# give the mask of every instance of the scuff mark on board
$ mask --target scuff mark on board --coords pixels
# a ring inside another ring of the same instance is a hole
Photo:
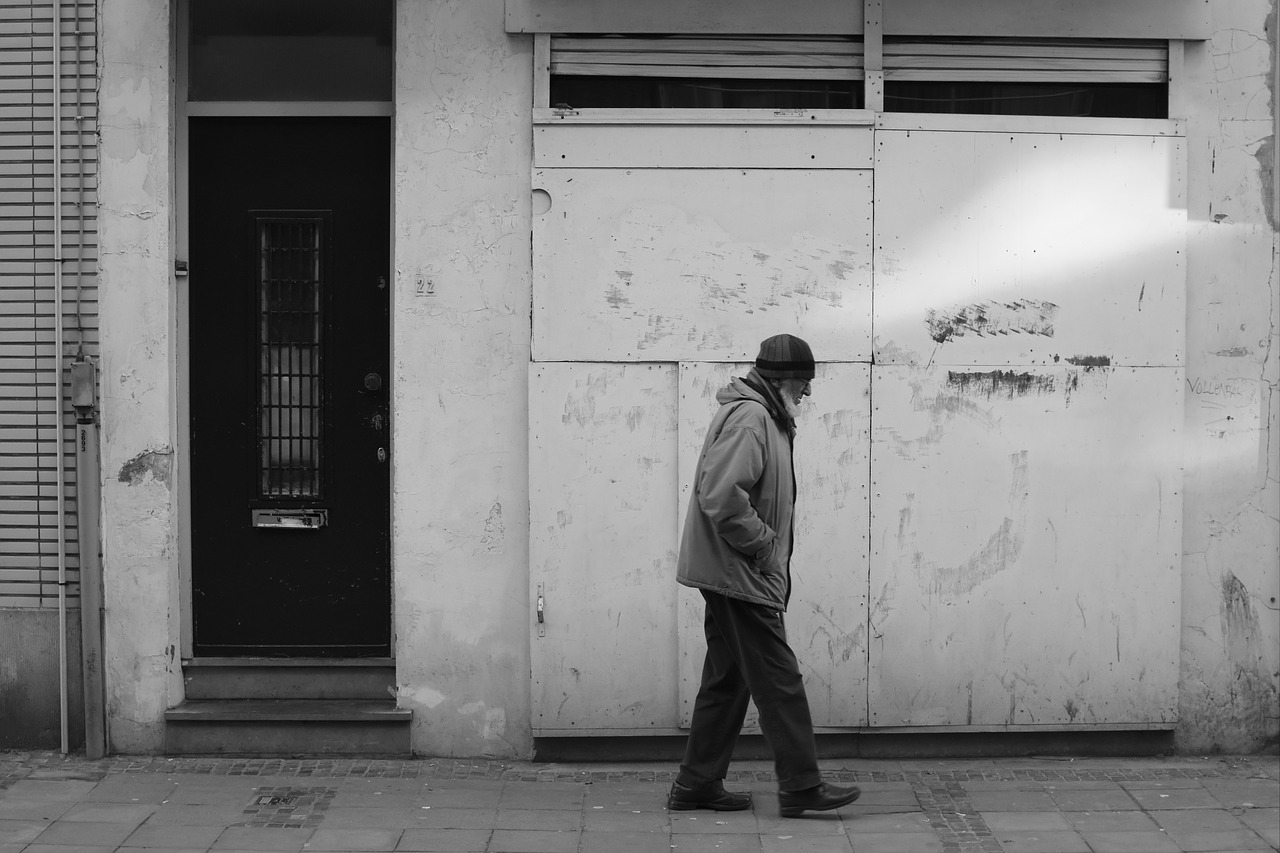
[[[847,279],[849,273],[857,271],[855,265],[843,259],[838,259],[828,264],[828,269],[834,277],[842,281]]]
[[[915,555],[917,573],[923,576],[932,576],[931,588],[934,594],[944,598],[953,598],[969,593],[984,582],[1010,567],[1019,558],[1023,544],[1022,532],[1011,518],[1005,518],[986,543],[964,563],[953,567],[931,567],[924,564],[919,553]]]
[[[617,309],[630,305],[631,301],[622,287],[630,287],[633,274],[630,270],[615,270],[615,274],[621,282],[621,286],[614,284],[610,285],[606,292],[606,300],[612,308]]]
[[[919,550],[913,556],[914,569],[918,577],[926,581],[928,590],[936,597],[951,599],[971,593],[980,585],[1016,564],[1020,558],[1025,539],[1027,501],[1030,494],[1029,467],[1029,454],[1024,450],[1010,455],[1010,515],[1005,517],[986,543],[969,557],[965,562],[955,566],[941,566],[931,561],[925,561]],[[1006,631],[1006,643],[1010,640]]]
[[[914,411],[927,413],[929,417],[929,429],[918,438],[909,439],[896,435],[892,437],[897,455],[905,459],[914,459],[942,440],[950,423],[957,418],[964,418],[978,424],[985,430],[998,430],[999,420],[989,407],[985,407],[966,399],[958,394],[942,391],[930,397],[926,396],[922,384],[917,381],[911,381],[912,395],[911,406]]]
[[[1042,395],[1053,393],[1056,388],[1056,378],[1052,375],[1045,375],[996,370],[998,371],[977,372],[948,371],[947,384],[963,395],[992,397],[1001,396],[1010,399],[1027,396],[1031,394]]]
[[[1097,367],[1107,367],[1111,366],[1111,358],[1108,356],[1077,356],[1066,358],[1067,363],[1077,366],[1085,367],[1087,369]]]
[[[946,311],[931,309],[927,312],[926,322],[931,338],[939,344],[971,333],[980,336],[1019,334],[1028,334],[1050,337],[1054,335],[1054,319],[1059,307],[1051,302],[1027,299],[1008,302],[987,301],[975,303]]]

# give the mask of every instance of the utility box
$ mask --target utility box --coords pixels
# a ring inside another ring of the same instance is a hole
[[[79,410],[84,409],[93,409],[96,404],[96,369],[94,361],[87,361],[72,362],[70,369],[71,402],[73,407]]]

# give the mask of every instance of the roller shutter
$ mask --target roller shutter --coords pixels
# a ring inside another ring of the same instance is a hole
[[[727,36],[671,36],[655,38],[553,36],[551,40],[551,75],[734,79],[862,80],[862,43],[851,38],[831,37],[750,38]]]
[[[73,413],[68,402],[59,413],[55,361],[54,118],[54,8],[52,3],[0,1],[0,246],[0,489],[0,607],[46,607],[56,605],[58,572],[57,449],[60,440],[66,449],[65,482],[69,579],[77,579],[74,485]],[[61,187],[64,357],[97,356],[95,181],[96,169],[96,13],[94,3],[64,0],[61,9],[61,136],[64,153]]]
[[[885,81],[989,82],[1162,83],[1168,81],[1168,42],[1152,40],[1012,39],[924,39],[886,38],[883,47]]]

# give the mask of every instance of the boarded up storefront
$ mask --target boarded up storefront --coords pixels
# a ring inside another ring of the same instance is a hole
[[[762,338],[785,330],[809,339],[821,364],[795,450],[800,482],[790,635],[800,657],[820,731],[1168,729],[1177,718],[1178,645],[1183,464],[1177,451],[1184,379],[1186,156],[1184,122],[1169,119],[877,114],[857,109],[592,109],[557,97],[593,97],[589,86],[557,84],[557,76],[696,77],[711,90],[729,80],[863,80],[863,51],[803,40],[552,36],[535,41],[535,70],[552,77],[535,102],[532,367],[530,377],[531,600],[538,603],[532,646],[534,735],[679,733],[689,722],[702,659],[701,600],[671,583],[692,472],[719,387],[746,371]],[[976,43],[885,43],[884,79],[1044,82],[1082,79],[1168,82],[1165,44]],[[816,69],[795,56],[824,56]]]

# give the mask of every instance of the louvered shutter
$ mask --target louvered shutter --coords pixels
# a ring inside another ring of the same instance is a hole
[[[56,443],[64,441],[69,579],[76,580],[73,418],[69,403],[58,413],[55,364],[54,226],[53,7],[51,3],[2,0],[0,7],[0,246],[0,483],[0,607],[46,607],[57,603],[58,536]],[[69,358],[83,348],[86,355],[97,356],[95,177],[96,9],[92,0],[63,0],[61,28],[63,170],[62,174],[64,350]]]
[[[920,39],[886,38],[883,49],[885,81],[1064,83],[1162,83],[1168,80],[1168,43],[1163,41],[1129,40],[978,39]]]
[[[721,36],[673,36],[658,38],[552,36],[550,74],[556,75],[729,79],[862,80],[862,43],[849,38],[831,37],[752,38]]]

